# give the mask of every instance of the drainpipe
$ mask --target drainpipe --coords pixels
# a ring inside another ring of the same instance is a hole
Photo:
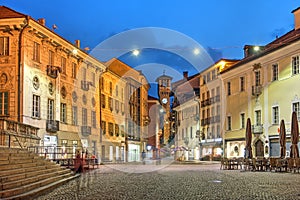
[[[26,28],[29,24],[28,25],[29,20],[29,16],[26,16],[25,23],[25,24],[22,28],[19,35],[18,48],[18,86],[17,90],[18,102],[18,116],[17,118],[18,122],[21,122],[21,94],[21,76],[22,62],[22,39],[23,33]]]

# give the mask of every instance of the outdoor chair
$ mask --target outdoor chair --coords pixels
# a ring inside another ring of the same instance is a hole
[[[272,157],[268,160],[270,160],[269,164],[269,168],[271,172],[273,169],[276,171],[276,160],[277,158]]]
[[[228,159],[226,158],[222,158],[221,160],[221,164],[220,169],[228,169]]]
[[[296,158],[295,161],[295,170],[299,170],[298,171],[299,174],[300,164],[300,158]]]
[[[239,165],[240,169],[242,169],[244,164],[244,158],[243,157],[239,157],[237,160],[237,170]]]
[[[287,168],[290,172],[295,171],[295,159],[291,158],[288,158],[287,161]]]
[[[287,164],[285,159],[276,159],[276,172],[279,168],[280,171],[284,170],[287,171]]]
[[[251,160],[247,158],[245,158],[243,162],[244,166],[245,171],[246,170],[250,170],[250,166]]]
[[[264,171],[268,171],[269,167],[270,169],[270,164],[269,159],[265,158],[263,158],[262,162],[262,166]]]
[[[258,171],[262,171],[264,169],[263,166],[263,158],[261,157],[259,158],[257,158],[256,161],[256,168]]]
[[[250,166],[251,170],[252,171],[256,171],[257,167],[257,163],[255,158],[252,158],[249,166]]]

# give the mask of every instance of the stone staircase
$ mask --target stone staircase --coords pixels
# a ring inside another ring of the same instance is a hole
[[[40,195],[46,191],[58,186],[70,180],[79,176],[78,174],[74,175],[72,171],[45,159],[35,154],[23,149],[19,149],[11,148],[0,147],[0,199],[31,199],[36,196]]]

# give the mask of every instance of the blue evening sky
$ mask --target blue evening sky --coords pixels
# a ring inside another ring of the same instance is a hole
[[[108,39],[125,31],[146,27],[158,27],[172,30],[185,35],[194,40],[207,50],[214,61],[220,58],[239,59],[243,58],[243,48],[245,44],[264,45],[293,29],[294,21],[293,14],[290,12],[300,6],[300,2],[295,0],[253,0],[249,1],[233,0],[129,0],[126,1],[122,0],[55,0],[48,1],[44,0],[0,0],[0,4],[11,8],[19,12],[29,15],[35,19],[42,18],[46,18],[46,25],[51,28],[54,23],[57,27],[55,32],[57,33],[72,43],[78,39],[81,41],[81,48],[89,47],[91,50]],[[157,63],[160,75],[164,69],[168,75],[168,69],[163,66],[170,66],[178,71],[181,76],[183,71],[189,70],[189,75],[196,73],[199,69],[194,70],[192,64],[175,54],[161,50],[151,50],[151,48],[146,50],[137,58],[133,58],[129,52],[118,57],[123,61],[133,67],[143,66],[147,69],[147,63],[153,64]],[[154,70],[148,70],[150,75]],[[126,42],[131,43],[129,38]],[[160,42],[165,39],[163,37]]]
[[[246,44],[252,44],[263,45],[273,40],[277,35],[279,36],[287,32],[293,28],[293,14],[290,12],[300,6],[300,2],[295,0],[253,0],[249,1],[233,0],[131,0],[124,1],[122,0],[54,0],[49,1],[43,0],[0,0],[0,5],[5,5],[15,10],[29,15],[36,19],[41,18],[46,18],[46,23],[50,28],[54,23],[59,28],[55,31],[68,40],[72,42],[77,39],[81,39],[81,47],[87,46],[92,48],[102,41],[112,35],[129,29],[133,29],[141,27],[159,27],[171,29],[182,33],[192,38],[206,48],[209,47],[222,52],[222,57],[231,58],[239,58],[243,57],[242,47]]]

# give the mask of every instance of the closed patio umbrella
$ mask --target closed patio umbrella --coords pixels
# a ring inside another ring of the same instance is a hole
[[[290,149],[290,157],[293,158],[299,158],[298,142],[299,140],[299,132],[297,116],[296,112],[293,112],[292,115],[291,132],[291,144],[292,142]]]
[[[252,138],[251,123],[251,122],[250,118],[247,119],[246,132],[245,138],[246,140],[246,148],[245,146],[246,150],[245,148],[246,152],[246,158],[250,158],[254,157],[252,155],[252,146],[251,148]]]
[[[286,151],[286,132],[284,120],[281,120],[280,127],[279,135],[280,147],[280,157],[283,158],[285,157]]]

